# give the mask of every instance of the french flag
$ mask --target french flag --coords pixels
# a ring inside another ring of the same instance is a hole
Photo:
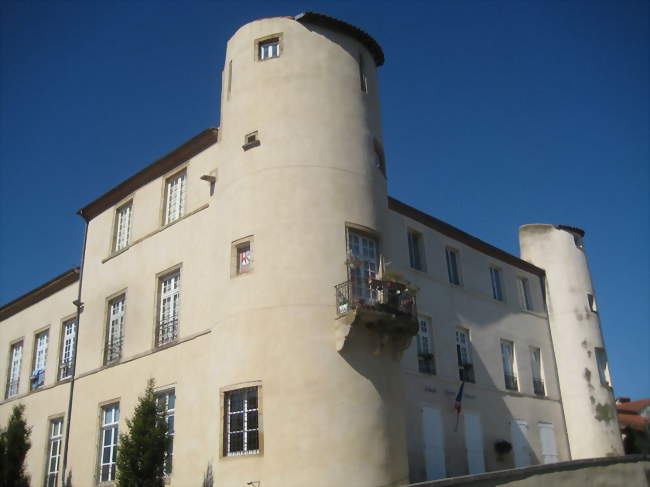
[[[462,406],[462,402],[464,386],[464,380],[461,384],[456,397],[455,399],[454,408],[457,412],[457,414],[460,414]]]

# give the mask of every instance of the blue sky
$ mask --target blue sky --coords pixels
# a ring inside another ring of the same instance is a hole
[[[517,228],[524,223],[554,223],[578,226],[586,230],[586,242],[617,396],[650,397],[649,241],[648,1],[533,1],[327,2],[4,2],[0,6],[0,304],[10,300],[79,263],[83,226],[75,211],[208,126],[218,126],[220,81],[227,40],[241,24],[259,18],[316,10],[357,25],[375,37],[386,53],[386,64],[379,71],[390,194],[518,256]]]

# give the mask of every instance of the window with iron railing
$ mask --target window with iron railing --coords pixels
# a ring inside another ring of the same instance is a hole
[[[49,331],[43,331],[35,336],[33,371],[31,375],[31,388],[34,389],[38,388],[44,385],[45,370],[46,366],[49,340]]]
[[[260,453],[260,435],[258,386],[231,391],[225,393],[224,402],[224,443],[223,448],[224,456],[233,456],[255,454]]]
[[[506,340],[501,340],[501,350],[504,374],[505,388],[509,390],[518,390],[518,384],[515,370],[515,366],[514,343]]]
[[[162,346],[175,341],[178,336],[178,320],[180,305],[180,271],[176,271],[161,278],[160,277],[159,290],[159,311],[157,328],[156,333],[156,340],[157,346]]]
[[[435,374],[436,372],[433,350],[433,343],[431,333],[431,319],[423,317],[418,317],[418,333],[416,337],[418,357],[418,368],[419,372],[429,374]]]
[[[107,364],[117,361],[121,358],[124,332],[125,306],[125,295],[121,295],[109,301],[108,312],[105,353],[104,363]]]
[[[470,337],[468,329],[456,329],[456,344],[457,358],[459,370],[459,377],[461,381],[468,382],[475,382],[474,371],[472,362]]]
[[[76,321],[73,319],[65,321],[62,326],[62,333],[61,346],[59,370],[59,380],[64,380],[70,378],[72,375],[72,364],[75,345],[76,329]]]
[[[545,396],[545,389],[542,372],[541,351],[538,347],[531,347],[531,366],[533,385],[533,390],[536,395]]]
[[[542,396],[546,395],[545,394],[545,385],[543,380],[539,379],[533,378],[533,388],[534,394]]]

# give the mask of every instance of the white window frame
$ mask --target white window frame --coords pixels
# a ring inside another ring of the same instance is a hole
[[[21,365],[22,365],[23,348],[23,342],[19,340],[19,342],[12,344],[10,348],[10,362],[9,373],[7,379],[7,386],[6,399],[10,398],[18,394],[19,389]]]
[[[416,336],[416,342],[418,357],[418,372],[434,375],[436,374],[436,369],[434,349],[434,345],[432,335],[432,327],[430,318],[422,316],[418,316],[418,333]]]
[[[490,276],[492,292],[492,295],[494,299],[501,302],[505,301],[503,289],[502,274],[502,270],[496,267],[490,266]]]
[[[63,432],[63,417],[51,419],[49,423],[48,450],[47,461],[45,471],[46,475],[45,480],[45,487],[57,487],[60,468],[61,454],[61,447]]]
[[[47,362],[47,358],[49,339],[49,330],[45,330],[35,335],[34,346],[34,353],[33,370],[31,376],[31,388],[36,389],[44,385],[44,378]]]
[[[165,182],[165,209],[164,224],[167,225],[183,217],[185,210],[186,189],[187,173],[185,169],[167,178]]]
[[[98,478],[100,483],[112,481],[116,479],[116,464],[119,434],[119,403],[115,403],[101,407],[100,445],[99,446],[99,461]],[[105,453],[108,453],[108,461],[104,461]]]
[[[453,285],[460,286],[462,281],[461,280],[460,264],[459,251],[455,249],[450,247],[446,247],[445,252],[449,282]]]
[[[117,361],[121,358],[123,345],[126,304],[126,295],[122,294],[108,301],[108,314],[104,360],[104,364],[109,364]]]
[[[279,57],[281,53],[281,40],[280,35],[275,35],[257,41],[257,59],[261,61],[273,58]]]
[[[515,345],[513,341],[501,339],[500,342],[500,348],[501,352],[505,386],[507,390],[518,391],[519,389],[518,384],[515,351]],[[508,377],[512,378],[512,382],[508,385]]]
[[[519,292],[521,305],[523,310],[528,311],[533,311],[532,301],[531,296],[530,290],[530,286],[528,278],[523,277],[519,277],[518,282]]]
[[[61,351],[60,356],[61,358],[59,368],[59,380],[64,380],[72,377],[72,363],[75,351],[76,337],[76,317],[63,322],[61,329],[62,336],[61,343]]]
[[[533,383],[533,392],[538,395],[545,396],[546,394],[545,384],[543,376],[543,368],[541,350],[539,347],[530,347],[531,367],[531,372]],[[540,392],[535,391],[535,381],[539,381],[540,387]]]
[[[171,476],[173,465],[173,445],[175,434],[175,404],[176,400],[175,389],[170,389],[156,393],[156,399],[157,403],[163,410],[167,427],[166,438],[167,436],[167,445],[165,453],[164,468],[164,473],[166,477]]]
[[[473,370],[473,366],[470,334],[469,330],[462,328],[456,328],[455,334],[456,338],[456,343],[457,359],[459,370],[459,375],[462,380],[468,382],[475,382],[475,375]],[[465,369],[470,371],[466,373]]]
[[[180,268],[159,278],[159,306],[156,333],[156,345],[160,347],[173,342],[178,338],[180,302],[181,294],[181,277]]]
[[[407,233],[408,246],[409,250],[409,264],[411,268],[419,271],[426,272],[426,263],[423,236],[421,233],[415,230],[409,229]]]
[[[113,251],[117,252],[129,246],[130,240],[131,226],[133,206],[131,201],[130,201],[116,209],[115,216],[115,223]]]
[[[352,298],[356,298],[364,300],[368,304],[373,304],[377,299],[376,291],[371,290],[369,284],[370,280],[375,278],[377,274],[379,265],[379,251],[378,240],[372,236],[352,229],[348,229],[348,253],[351,260],[355,262],[350,268]]]
[[[259,386],[232,390],[224,393],[224,456],[238,456],[254,454],[258,454],[261,448],[260,421],[260,401]],[[237,394],[243,394],[242,404],[242,408],[235,411],[231,410],[233,396]],[[232,436],[242,434],[242,450],[231,450]],[[242,429],[231,430],[234,416],[242,415]],[[248,438],[249,434],[257,434],[257,447],[250,447]],[[257,419],[255,426],[249,425],[250,421],[249,414]],[[254,395],[256,399],[254,403],[249,399],[249,394]]]

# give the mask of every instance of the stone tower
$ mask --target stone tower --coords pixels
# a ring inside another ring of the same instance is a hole
[[[334,286],[348,278],[348,234],[351,228],[374,236],[380,244],[386,222],[387,200],[378,91],[377,67],[384,63],[381,48],[370,36],[354,26],[320,14],[310,13],[259,20],[243,25],[228,42],[222,84],[219,170],[217,176],[222,193],[215,195],[219,221],[213,222],[229,243],[248,238],[252,249],[252,271],[223,281],[217,296],[219,339],[215,339],[213,366],[220,369],[220,383],[241,386],[251,383],[260,387],[263,416],[262,454],[222,462],[217,473],[223,486],[260,478],[274,480],[266,487],[353,485],[357,487],[388,486],[409,480],[399,384],[399,357],[390,343],[377,347],[377,336],[364,327],[353,327],[347,338],[336,340],[337,311]],[[223,246],[224,255],[216,255],[216,262],[232,262],[231,249]]]
[[[616,412],[595,295],[583,243],[584,231],[574,227],[539,224],[531,224],[520,227],[520,245],[522,258],[546,270],[546,299],[570,447],[572,459],[600,457],[610,454],[623,454]]]

